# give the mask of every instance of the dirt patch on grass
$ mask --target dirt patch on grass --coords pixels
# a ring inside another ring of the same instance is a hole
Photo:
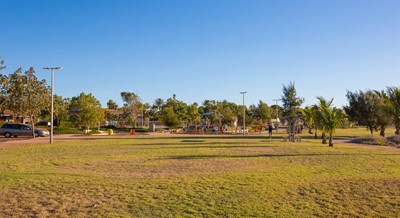
[[[266,167],[269,165],[265,162],[246,160],[240,160],[232,158],[226,159],[207,158],[185,159],[153,158],[131,158],[133,159],[109,160],[85,161],[68,164],[62,164],[56,167],[59,170],[71,173],[82,174],[89,174],[99,176],[114,177],[127,179],[132,178],[138,179],[179,177],[203,174],[214,174],[247,170],[252,170]]]

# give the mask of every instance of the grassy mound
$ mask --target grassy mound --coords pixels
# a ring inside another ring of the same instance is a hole
[[[377,136],[368,136],[366,137],[362,137],[354,139],[350,142],[360,144],[376,145],[379,145],[384,146],[386,143],[386,139],[385,137]]]
[[[352,143],[363,144],[374,145],[387,146],[391,146],[400,148],[400,136],[392,136],[385,138],[386,137],[376,136],[369,136],[367,137],[362,137],[354,139],[351,141]]]

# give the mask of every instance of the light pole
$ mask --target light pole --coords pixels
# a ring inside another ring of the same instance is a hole
[[[248,92],[241,92],[239,93],[243,95],[243,135],[245,135],[245,98],[244,98],[246,93]]]
[[[51,70],[51,110],[50,127],[50,143],[53,144],[53,120],[54,102],[54,70],[60,70],[63,68],[61,67],[45,67],[47,68],[42,68],[46,70]]]
[[[277,102],[282,100],[280,99],[274,99],[272,100],[276,102],[276,124],[277,122],[276,129],[276,133],[278,133],[278,122],[279,124],[278,118],[279,120],[278,115],[278,107]]]

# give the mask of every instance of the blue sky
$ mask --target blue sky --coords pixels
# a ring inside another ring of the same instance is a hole
[[[63,70],[55,73],[55,93],[67,97],[75,96],[82,92],[94,94],[105,107],[109,98],[121,105],[120,91],[137,92],[144,102],[153,103],[156,98],[166,99],[176,94],[177,98],[188,103],[201,102],[206,99],[226,100],[242,104],[241,91],[247,91],[246,104],[256,104],[260,100],[274,105],[273,99],[281,97],[283,83],[295,82],[298,94],[306,100],[304,106],[316,103],[315,96],[334,97],[336,106],[346,105],[346,90],[384,89],[388,86],[400,86],[400,1],[396,0],[239,0],[179,0],[175,1],[93,0],[39,0],[33,1],[11,0],[0,0],[0,54],[8,67],[0,73],[10,74],[20,67],[27,69],[32,66],[36,69],[38,78],[46,79],[50,85],[50,72],[41,69],[48,66],[64,66]]]

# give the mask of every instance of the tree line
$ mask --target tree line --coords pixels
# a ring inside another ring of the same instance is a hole
[[[243,126],[243,109],[245,118],[245,125],[260,129],[273,122],[278,125],[276,117],[288,125],[288,133],[295,133],[300,125],[306,125],[310,134],[316,134],[321,133],[322,143],[326,143],[329,138],[329,145],[333,145],[332,139],[336,128],[342,127],[352,123],[359,126],[365,126],[371,133],[379,131],[381,136],[385,136],[385,131],[389,126],[394,125],[396,129],[396,134],[400,134],[400,89],[396,87],[389,87],[385,90],[374,90],[347,92],[348,105],[342,108],[333,107],[333,98],[328,100],[321,97],[317,97],[319,103],[311,106],[301,107],[305,99],[298,96],[295,88],[295,84],[291,82],[283,86],[281,98],[282,106],[274,105],[270,106],[260,100],[257,105],[244,106],[227,101],[205,100],[200,104],[196,103],[188,104],[180,100],[174,95],[166,100],[157,97],[152,104],[142,102],[139,96],[133,92],[126,91],[119,93],[124,105],[120,106],[110,99],[107,103],[107,108],[102,108],[100,102],[91,94],[82,93],[72,98],[64,98],[58,95],[54,96],[54,120],[57,125],[64,121],[71,121],[75,127],[88,130],[103,124],[105,120],[112,120],[123,126],[138,126],[138,119],[149,121],[160,121],[165,125],[171,128],[182,127],[188,129],[192,127],[197,130],[200,125],[214,126],[218,127],[227,126]],[[32,126],[40,119],[49,121],[50,95],[50,89],[45,80],[38,80],[33,67],[26,71],[20,68],[10,75],[0,75],[0,112],[9,109],[19,116],[26,116],[30,118]],[[5,68],[4,63],[0,58],[0,70]]]

